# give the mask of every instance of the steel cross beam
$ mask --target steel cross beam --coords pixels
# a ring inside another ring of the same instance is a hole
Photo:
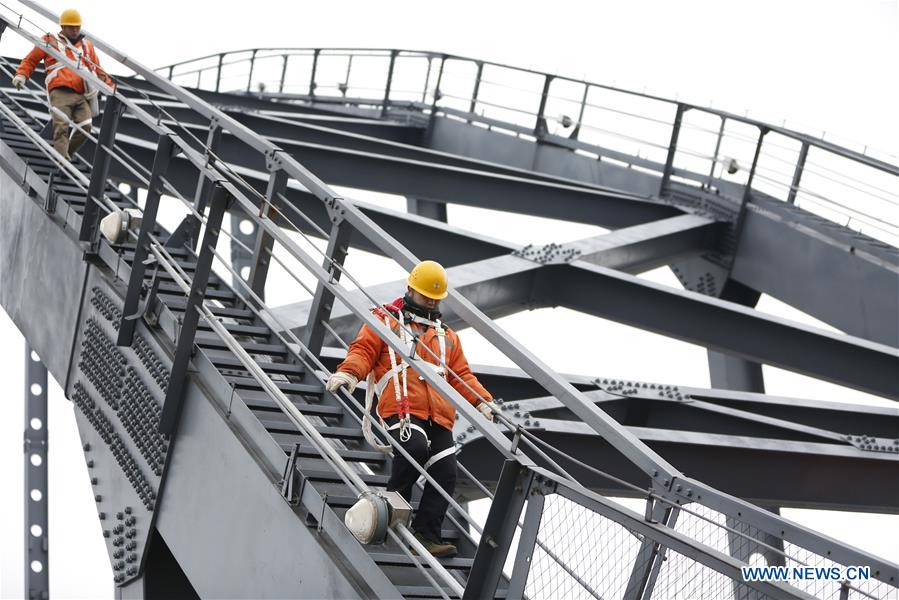
[[[604,235],[577,241],[565,246],[583,260],[611,266],[629,272],[639,272],[664,263],[671,256],[699,252],[706,247],[716,227],[715,223],[705,218],[692,215],[683,215],[647,224],[620,229]],[[500,256],[449,268],[448,274],[451,284],[493,319],[529,309],[550,305],[551,299],[537,280],[542,276],[541,262],[525,258],[533,251],[528,247],[511,255]],[[311,301],[304,301],[272,309],[281,322],[298,332],[306,327]],[[354,337],[359,321],[343,305],[337,305],[331,315],[329,325],[345,339]],[[369,287],[367,292],[378,300],[388,301],[405,290],[405,282],[401,280]],[[450,309],[443,314],[443,321],[452,327],[464,327],[465,323]],[[362,292],[352,292],[361,302],[366,300]],[[536,257],[542,256],[536,248],[533,252]]]
[[[570,253],[571,262],[560,264],[548,263],[534,283],[541,285],[538,289],[526,288],[531,293],[510,305],[522,308],[530,306],[530,298],[537,298],[542,305],[563,306],[596,316],[621,322],[754,361],[772,365],[899,400],[899,353],[895,348],[854,337],[831,333],[769,315],[729,302],[686,291],[675,290],[596,264],[601,247],[615,245],[595,241],[577,243],[581,247],[595,247],[597,254],[585,254],[586,261]],[[525,269],[508,256],[473,265],[482,281],[502,278]],[[490,296],[472,295],[471,299],[496,315],[503,314],[496,299],[502,286],[494,285]],[[690,218],[676,221],[666,220],[637,231],[655,230],[670,233],[676,224],[686,225],[681,231],[689,231]],[[290,315],[299,306],[278,311],[289,323],[302,324],[302,314]],[[458,279],[451,279],[463,295],[470,280],[462,270]],[[621,243],[631,232],[608,234]],[[385,293],[390,286],[372,288],[374,292]],[[504,296],[502,306],[510,307],[509,298]],[[341,324],[343,333],[353,328]],[[342,316],[338,307],[335,318]],[[532,257],[540,260],[539,252]]]
[[[564,306],[673,337],[757,362],[774,365],[891,398],[899,397],[899,382],[891,374],[899,370],[899,353],[893,348],[851,336],[843,336],[800,325],[728,302],[685,291],[675,290],[584,261],[576,260],[570,263],[550,266],[547,275],[540,274],[543,286],[554,294],[548,297],[536,289],[535,295],[552,305]],[[366,207],[364,214],[376,225],[386,224],[388,233],[403,232],[410,248],[421,253],[433,248],[428,257],[451,264],[458,264],[459,253],[496,255],[501,252],[501,243],[485,243],[476,236],[419,217]],[[287,198],[301,210],[309,209],[311,201],[303,192],[288,189]],[[353,242],[364,237],[369,242],[363,246],[368,250],[386,253],[371,237],[355,236]],[[326,218],[326,212],[319,206],[316,221]],[[259,180],[249,172],[244,177]],[[431,234],[436,244],[430,245]]]
[[[676,290],[600,266],[575,261],[569,264],[549,267],[554,271],[546,280],[554,294],[554,304],[634,326],[757,362],[768,364],[889,398],[899,400],[899,349],[848,335],[835,334],[766,314],[732,303],[690,292]]]
[[[303,129],[315,130],[319,138],[325,136],[329,143],[303,142],[281,137],[264,138],[331,185],[339,185],[407,196],[434,201],[451,202],[617,228],[683,214],[679,208],[625,192],[472,159],[456,157],[443,153],[307,125]],[[222,139],[221,159],[233,164],[261,170],[263,159],[246,153],[246,145],[230,134]],[[143,139],[147,137],[147,127],[134,119],[124,119],[120,126],[120,132]],[[346,147],[331,145],[330,140],[335,137]],[[199,132],[203,125],[183,125]],[[365,149],[354,148],[357,143]]]
[[[584,396],[681,469],[720,489],[773,506],[895,512],[899,506],[899,491],[881,483],[899,478],[899,409],[854,406],[790,398],[774,398],[759,394],[566,376],[577,387],[602,386],[600,390],[583,392]],[[591,428],[577,421],[560,401],[548,396],[527,398],[521,394],[534,393],[535,383],[523,387],[525,376],[513,370],[472,365],[473,372],[498,396],[504,397],[503,412],[512,421],[582,461],[629,480],[632,475],[618,457]],[[497,462],[471,464],[470,457],[482,456],[477,435],[466,431],[467,423],[461,421],[454,430],[463,447],[460,457],[479,477],[490,478]],[[634,492],[585,473],[578,479],[611,495],[630,495]],[[763,478],[747,478],[743,474],[748,467],[770,474]],[[801,491],[790,484],[799,472],[807,483]]]
[[[817,218],[784,202],[767,200],[757,192],[745,206],[745,216],[739,253],[734,261],[733,276],[737,281],[786,301],[848,333],[890,345],[897,345],[895,306],[898,299],[895,258],[882,258],[876,246],[852,236],[850,231],[817,226]],[[315,126],[293,126],[286,124],[288,138],[273,138],[298,158],[315,167],[319,173],[337,183],[383,190],[424,199],[446,200],[543,216],[603,224],[623,216],[591,215],[577,200],[557,194],[552,201],[539,201],[539,189],[527,186],[535,201],[517,202],[520,194],[512,196],[490,188],[491,179],[467,178],[466,171],[524,178],[550,185],[554,182],[590,189],[589,184],[519,170],[491,163],[335,131]],[[853,284],[823,296],[808,275],[826,263]],[[384,159],[380,167],[353,169],[349,166]],[[455,174],[437,182],[442,168],[457,168]],[[316,159],[328,163],[346,161],[341,168],[315,164]],[[253,127],[262,124],[271,128],[265,118],[253,116]],[[388,177],[384,175],[401,163],[407,166]],[[794,259],[785,265],[780,259],[786,253]],[[328,147],[334,154],[325,161],[323,153]],[[430,168],[438,177],[428,183]],[[251,117],[234,115],[248,123]],[[442,189],[429,192],[431,184]]]

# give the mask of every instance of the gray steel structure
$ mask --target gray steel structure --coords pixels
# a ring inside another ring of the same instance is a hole
[[[408,51],[260,49],[208,57],[155,72],[92,36],[97,47],[134,71],[112,90],[85,72],[107,97],[98,134],[71,164],[61,159],[40,135],[48,116],[39,76],[23,93],[0,88],[0,254],[4,278],[0,301],[74,404],[119,597],[590,597],[663,598],[692,584],[692,596],[719,598],[897,597],[899,566],[779,517],[780,506],[899,512],[899,489],[881,483],[899,479],[899,411],[765,396],[760,364],[769,364],[894,399],[899,398],[899,258],[896,248],[796,206],[822,194],[802,186],[819,152],[875,174],[894,188],[899,167],[808,136],[710,109],[467,58]],[[498,398],[497,424],[490,424],[444,380],[412,359],[411,368],[457,407],[460,480],[443,531],[461,550],[458,558],[436,560],[399,524],[382,547],[362,547],[343,526],[341,515],[359,493],[386,485],[389,460],[362,440],[359,397],[324,392],[322,382],[343,352],[338,347],[365,322],[398,352],[405,349],[368,310],[392,296],[402,281],[349,291],[356,278],[342,265],[353,248],[377,252],[407,270],[425,255],[448,264],[453,287],[444,307],[453,328],[472,327],[517,365],[517,369],[474,368]],[[541,306],[565,306],[706,346],[714,388],[707,390],[555,373],[498,327],[492,319]],[[450,202],[593,224],[615,231],[575,242],[518,248],[445,224]],[[658,157],[642,157],[589,138],[596,89],[664,105],[670,120],[643,115],[665,131]],[[869,566],[870,581],[751,581],[741,572],[755,557],[785,567]],[[116,187],[123,182],[147,190],[140,229],[119,245],[99,237],[97,223],[104,214],[137,204]],[[764,145],[773,135],[795,144],[798,154],[783,198],[764,185]],[[744,181],[729,180],[720,151],[732,124],[753,128]],[[488,92],[503,71],[537,82],[533,109],[498,105]],[[842,330],[834,334],[754,311],[761,292],[770,294]],[[698,112],[720,120],[710,164],[698,169],[685,145]],[[265,304],[265,281],[275,264],[308,291],[310,300],[278,308]],[[323,182],[405,195],[409,214],[342,198]],[[381,60],[385,78],[378,98],[353,95],[353,60]],[[30,0],[21,1],[29,12],[7,30],[37,43],[33,15],[56,16]],[[671,290],[633,275],[669,264],[687,289]],[[555,116],[559,84],[578,88],[577,118]],[[187,215],[171,233],[156,223],[160,202],[178,202]],[[309,66],[302,94],[288,94],[290,60]],[[245,89],[221,90],[222,73],[235,66],[247,68]],[[463,503],[485,497],[493,500],[486,524],[474,522]],[[891,240],[896,225],[857,210],[852,216]],[[393,85],[418,64],[423,83],[414,95]],[[463,96],[443,76],[463,66],[472,72]],[[645,514],[630,512],[605,496],[645,498]],[[328,67],[336,58],[345,79],[328,91]],[[319,255],[296,243],[301,238],[327,241]],[[261,74],[270,63],[278,66],[274,85]],[[520,531],[513,568],[502,570]],[[198,89],[205,73],[215,74],[211,90]],[[825,274],[841,285],[820,294]],[[220,236],[229,237],[231,257],[222,257]],[[174,82],[196,75],[196,90]]]

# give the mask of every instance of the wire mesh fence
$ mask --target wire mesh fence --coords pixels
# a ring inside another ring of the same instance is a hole
[[[626,525],[627,519],[610,518],[567,497],[553,494],[546,497],[525,587],[525,597],[531,600],[555,598],[619,598],[647,600],[766,600],[774,588],[778,597],[812,597],[824,600],[899,599],[899,588],[877,579],[873,570],[867,580],[863,565],[842,565],[815,552],[780,539],[746,522],[698,504],[675,510],[668,524],[676,535],[685,537],[703,546],[702,551],[726,559],[722,564],[741,567],[734,577],[724,566],[719,570],[669,546],[663,535],[657,540]],[[744,573],[744,568],[771,569],[763,578],[778,583],[762,592]]]
[[[660,555],[661,563],[658,576],[645,598],[656,600],[766,600],[770,597],[740,581],[735,580],[673,550],[663,547]]]
[[[771,571],[772,577],[787,581],[797,590],[823,600],[843,600],[847,598],[875,598],[883,600],[899,600],[899,588],[875,578],[878,573],[870,572],[867,580],[863,565],[842,565],[800,545],[784,541],[738,518],[729,516],[699,504],[692,504],[680,513],[675,526],[675,530],[711,548],[735,558],[750,567],[782,567],[781,571]],[[744,585],[735,585],[732,593],[719,596],[738,600],[759,598],[759,592],[751,590]],[[686,573],[691,570],[686,565],[679,567]],[[862,567],[861,572],[854,571],[849,567]],[[672,568],[668,565],[664,572]],[[664,598],[669,596],[653,596]]]
[[[531,600],[566,598],[570,599],[609,598],[621,598],[626,590],[631,572],[640,553],[642,540],[627,528],[568,499],[557,495],[551,495],[546,498],[538,539],[540,544],[535,548],[525,594]]]

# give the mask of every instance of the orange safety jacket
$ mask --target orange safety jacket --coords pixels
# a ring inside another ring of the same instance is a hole
[[[40,46],[35,46],[19,65],[15,75],[23,75],[27,80],[43,59],[46,74],[45,81],[48,91],[62,87],[69,88],[80,94],[85,94],[84,81],[77,73],[58,60]],[[113,81],[101,68],[94,46],[82,35],[73,43],[66,44],[61,42],[62,32],[59,37],[48,34],[42,38],[46,45],[60,52],[64,47],[66,56],[75,62],[78,68],[92,71],[109,85],[113,85]],[[74,51],[69,46],[75,46]]]
[[[363,325],[355,339],[350,346],[345,360],[338,366],[336,370],[351,373],[361,381],[373,372],[374,380],[381,383],[377,411],[382,420],[399,413],[399,405],[392,379],[392,367],[387,344],[367,325]],[[421,379],[415,369],[409,368],[405,371],[410,414],[424,420],[430,420],[452,431],[456,412],[454,405]],[[457,333],[443,325],[446,358],[445,363],[459,378],[449,373],[445,374],[446,381],[474,406],[480,405],[481,399],[492,402],[492,397],[472,373],[462,350],[461,343]],[[442,356],[436,327],[414,321],[406,325],[417,337],[416,355],[426,362],[436,365],[440,364],[436,357]],[[379,319],[388,321],[393,331],[399,335],[399,324],[395,315],[377,308],[374,313]],[[398,365],[402,361],[403,353],[395,353]],[[471,387],[478,395],[468,389],[465,384]],[[430,353],[423,346],[430,348]]]

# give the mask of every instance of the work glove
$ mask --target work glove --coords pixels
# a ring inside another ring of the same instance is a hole
[[[12,83],[14,87],[18,90],[22,90],[25,86],[27,80],[25,76],[19,74],[12,79]]]
[[[476,406],[477,408],[485,418],[489,421],[494,422],[494,417],[493,408],[490,402],[482,402]]]
[[[329,378],[325,386],[328,391],[334,393],[341,387],[345,387],[348,393],[352,393],[357,385],[358,383],[358,378],[348,372],[336,371]]]

